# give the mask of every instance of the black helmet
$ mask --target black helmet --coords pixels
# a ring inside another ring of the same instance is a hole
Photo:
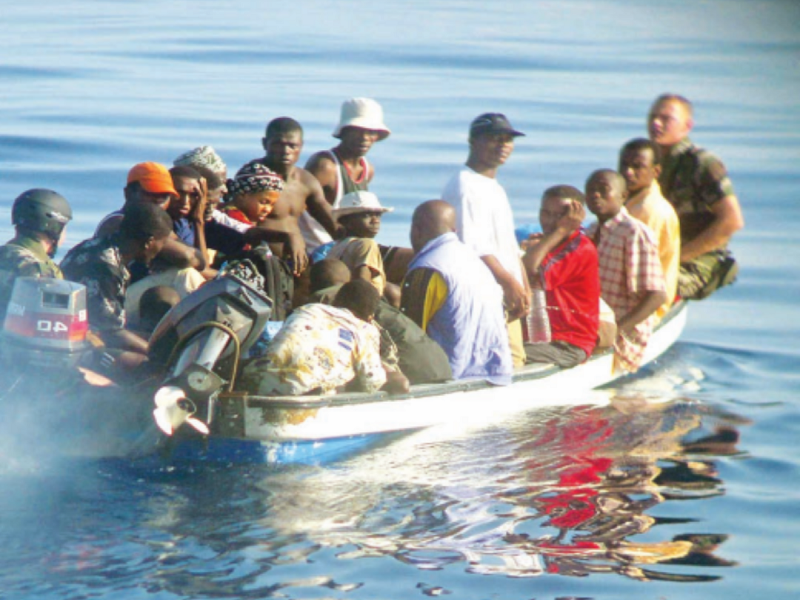
[[[72,218],[72,210],[67,200],[59,194],[50,190],[37,188],[26,191],[15,199],[12,209],[12,221],[13,225],[33,231],[41,232],[47,234],[54,242],[58,241],[65,226]]]

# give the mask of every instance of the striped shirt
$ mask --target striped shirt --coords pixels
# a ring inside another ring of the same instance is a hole
[[[618,322],[639,303],[646,292],[666,290],[654,234],[648,227],[631,216],[623,206],[615,217],[602,224],[593,223],[587,233],[597,244],[601,290],[601,296],[611,307]],[[633,335],[618,334],[614,345],[619,367],[634,372],[639,366],[656,319],[655,313],[636,326]]]

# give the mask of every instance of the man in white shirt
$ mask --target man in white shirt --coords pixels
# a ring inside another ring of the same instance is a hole
[[[525,361],[520,318],[527,313],[530,305],[530,290],[525,272],[521,263],[520,250],[515,237],[513,215],[505,190],[496,180],[497,169],[507,161],[514,149],[514,138],[525,135],[514,129],[504,115],[497,113],[485,113],[474,119],[471,125],[469,139],[470,150],[465,166],[449,180],[442,194],[442,199],[454,206],[457,212],[457,234],[462,242],[474,249],[488,267],[503,290],[504,305],[507,313],[509,336],[515,368],[524,365]]]

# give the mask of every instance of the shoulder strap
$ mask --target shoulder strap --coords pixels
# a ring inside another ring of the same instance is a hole
[[[343,194],[343,176],[342,171],[344,167],[333,150],[329,150],[327,153],[336,165],[337,178],[336,191],[336,196],[332,208],[339,208]]]

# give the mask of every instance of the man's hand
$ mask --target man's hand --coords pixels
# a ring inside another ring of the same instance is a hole
[[[688,262],[706,253],[724,247],[729,241],[735,232],[744,227],[744,220],[737,197],[733,195],[729,195],[711,205],[710,209],[713,214],[713,220],[693,240],[681,245],[680,262]]]
[[[306,268],[308,264],[308,258],[306,252],[306,247],[305,242],[302,236],[299,232],[293,232],[288,234],[287,244],[290,252],[293,265],[293,274],[298,277]]]
[[[556,221],[554,229],[545,234],[533,234],[537,237],[529,242],[522,260],[525,272],[529,278],[535,278],[540,267],[547,254],[550,252],[575,231],[579,229],[586,215],[584,206],[579,201],[571,200],[561,216]]]
[[[521,284],[514,277],[509,277],[500,282],[504,296],[504,304],[505,308],[508,313],[508,321],[511,322],[516,320],[527,314],[530,308],[530,297]]]
[[[586,217],[585,207],[579,202],[575,200],[571,200],[565,214],[560,217],[557,223],[557,228],[566,233],[570,233],[570,234],[580,228],[583,221]]]
[[[387,381],[381,389],[390,394],[402,394],[410,392],[410,385],[408,380],[404,374],[399,371],[392,371],[386,368]]]
[[[191,220],[196,223],[205,223],[206,219],[206,209],[208,198],[208,187],[207,180],[202,176],[198,181],[198,186],[196,191],[197,197],[191,210],[190,217]]]
[[[520,244],[521,250],[525,251],[536,246],[541,240],[544,234],[541,233],[532,233],[524,240]]]
[[[530,294],[526,292],[527,284],[527,278],[523,276],[526,283],[524,285],[517,281],[515,277],[501,265],[497,258],[492,255],[485,255],[480,258],[487,266],[502,289],[504,298],[504,307],[508,315],[508,321],[510,322],[520,318],[528,312],[530,305]]]

